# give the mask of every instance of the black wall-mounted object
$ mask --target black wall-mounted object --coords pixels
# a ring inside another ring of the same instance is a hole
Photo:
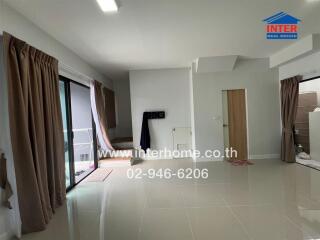
[[[164,119],[165,117],[165,112],[163,111],[157,111],[155,112],[147,112],[148,116],[149,115],[148,119]]]
[[[158,111],[154,112],[144,112],[143,114],[143,118],[141,132],[140,144],[141,148],[145,151],[149,148],[150,148],[151,143],[149,130],[148,121],[150,119],[164,119],[165,117],[165,112],[163,111]]]

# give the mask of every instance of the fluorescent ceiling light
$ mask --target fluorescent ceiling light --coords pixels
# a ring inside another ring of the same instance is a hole
[[[98,3],[100,7],[103,12],[116,12],[118,11],[118,7],[116,1],[114,0],[97,0]]]

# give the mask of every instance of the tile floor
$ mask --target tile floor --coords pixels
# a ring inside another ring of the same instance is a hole
[[[126,176],[126,168],[115,169],[104,183],[88,183],[82,184],[69,193],[66,205],[58,210],[46,231],[24,236],[23,240],[48,240],[55,239],[64,240],[68,239],[77,240],[211,240],[243,240],[247,239],[256,240],[281,240],[320,239],[320,171],[315,170],[298,164],[285,164],[278,160],[264,160],[254,161],[256,165],[237,167],[224,162],[214,162],[194,164],[189,160],[169,160],[164,161],[150,161],[142,163],[134,168],[170,168],[175,169],[193,167],[209,169],[209,178],[205,180],[180,179],[176,178],[169,180],[144,178],[130,181]]]
[[[304,160],[297,157],[296,160],[296,162],[310,167],[314,168],[318,170],[320,170],[320,161],[316,160]]]

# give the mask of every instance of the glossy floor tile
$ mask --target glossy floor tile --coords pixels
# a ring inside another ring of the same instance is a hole
[[[192,240],[193,238],[192,232],[189,225],[188,219],[184,209],[145,209],[139,239],[143,240],[147,240],[151,239],[156,240],[164,240],[162,239],[173,240],[181,239],[188,240]]]
[[[212,239],[227,240],[232,239],[269,240],[285,240],[320,239],[320,171],[315,170],[298,164],[286,164],[276,159],[254,161],[254,166],[233,166],[225,162],[204,162],[195,164],[190,160],[178,160],[148,161],[130,168],[115,168],[105,182],[99,183],[82,183],[68,194],[66,204],[56,212],[46,231],[22,236],[27,240],[124,240],[201,240]],[[176,175],[169,179],[151,178],[144,176],[130,180],[127,176],[127,169],[146,172],[151,168],[155,169],[168,168],[175,172],[179,169],[191,168],[208,169],[209,175],[207,179],[180,179]]]
[[[245,230],[237,219],[233,214],[228,207],[206,207],[202,208],[191,208],[187,210],[189,219],[194,236],[195,239],[204,240],[218,239],[233,240],[233,239],[242,240],[249,239],[247,234],[246,234]]]
[[[253,239],[270,240],[268,239],[278,240],[282,240],[286,239],[290,240],[299,239],[305,239],[309,237],[290,221],[286,216],[282,214],[280,209],[276,206],[272,205],[254,205],[252,206],[248,206],[232,207],[231,209],[247,231],[249,236]]]

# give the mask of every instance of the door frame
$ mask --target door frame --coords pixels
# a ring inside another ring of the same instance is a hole
[[[246,129],[247,147],[247,156],[248,160],[250,159],[249,148],[249,133],[248,116],[248,92],[247,88],[225,88],[221,89],[221,97],[222,105],[221,103],[222,108],[221,110],[222,116],[221,114],[222,118],[223,118],[223,101],[222,102],[223,95],[223,91],[227,91],[226,92],[233,90],[244,90],[245,95],[245,99],[246,117]],[[222,120],[222,131],[224,131],[223,126],[223,119]],[[224,138],[224,133],[223,136]],[[224,146],[224,143],[223,144]]]
[[[90,87],[63,76],[59,74],[59,81],[60,81],[64,82],[65,92],[66,111],[67,123],[68,148],[69,155],[70,185],[67,189],[66,189],[68,193],[71,190],[91,174],[98,168],[97,147],[96,130],[93,116],[91,113],[92,125],[93,147],[94,165],[94,169],[91,171],[83,178],[78,182],[76,182],[75,177],[75,167],[74,154],[73,141],[74,135],[72,129],[73,129],[72,124],[72,111],[71,96],[70,83],[75,84],[81,86],[90,90]]]

